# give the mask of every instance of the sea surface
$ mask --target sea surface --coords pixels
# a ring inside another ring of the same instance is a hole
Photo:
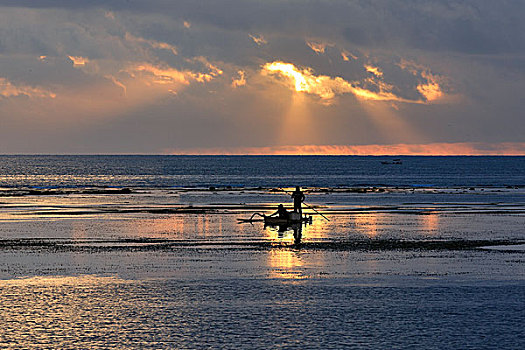
[[[522,327],[525,321],[525,157],[406,157],[308,156],[0,156],[0,348],[23,349],[106,349],[197,349],[208,348],[247,349],[287,348],[294,349],[525,349]],[[309,224],[279,227],[264,226],[259,215],[274,213],[279,202],[292,209],[290,191],[300,185],[307,195],[303,211],[313,220]]]
[[[288,186],[327,187],[377,186],[432,186],[441,187],[464,186],[503,186],[508,185],[525,186],[525,157],[468,157],[464,156],[444,157],[405,156],[401,157],[353,156],[0,156],[0,187],[40,187],[44,188],[105,186],[116,187],[205,187],[212,186],[253,187]],[[393,163],[396,158],[403,164],[383,164],[383,162]]]

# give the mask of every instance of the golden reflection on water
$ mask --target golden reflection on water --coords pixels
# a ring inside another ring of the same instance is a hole
[[[163,238],[171,236],[178,238],[208,238],[215,234],[223,232],[225,224],[225,219],[220,215],[205,215],[184,214],[180,215],[171,215],[163,217],[149,217],[131,221],[133,232],[138,236],[161,237]]]
[[[312,218],[312,223],[306,226],[303,231],[303,237],[306,237],[308,239],[324,239],[328,237],[329,232],[333,232],[335,228],[336,220],[333,216],[332,221],[328,221],[319,216],[317,216]]]
[[[123,322],[122,318],[127,309],[139,303],[135,299],[133,304],[124,301],[125,297],[118,295],[122,289],[132,290],[137,283],[136,281],[124,280],[114,276],[81,275],[79,276],[40,276],[20,278],[8,280],[0,280],[0,330],[0,348],[16,349],[21,348],[44,349],[89,348],[98,349],[115,347],[123,331],[134,319],[129,317]]]
[[[101,286],[111,284],[134,283],[134,281],[121,279],[115,276],[80,275],[78,276],[40,276],[26,277],[4,280],[0,280],[0,287],[10,287],[17,286],[15,287],[30,286],[79,286],[85,285],[94,286],[94,285]]]
[[[353,220],[356,230],[365,235],[369,237],[373,237],[377,236],[378,232],[378,220],[381,214],[357,214],[353,216]]]
[[[144,234],[148,232],[157,234],[160,233],[181,233],[186,231],[187,225],[187,219],[185,216],[175,215],[171,215],[171,216],[159,218],[149,219],[147,220],[151,221],[151,225],[144,225],[141,234]]]
[[[273,249],[268,252],[268,266],[271,268],[269,276],[270,278],[287,279],[291,279],[298,280],[308,278],[303,273],[301,268],[304,264],[298,252],[286,248],[281,249]]]
[[[421,215],[421,225],[423,229],[429,233],[436,234],[439,226],[439,215],[436,213],[430,213],[432,214],[425,215]]]

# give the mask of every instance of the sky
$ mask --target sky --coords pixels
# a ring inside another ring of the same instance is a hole
[[[0,1],[0,154],[423,154],[514,154],[525,155],[525,20],[525,2],[520,0],[265,0],[147,0],[78,0]]]

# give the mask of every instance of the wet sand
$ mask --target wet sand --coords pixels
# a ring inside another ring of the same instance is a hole
[[[253,212],[270,213],[278,203],[290,203],[287,195],[267,189],[163,190],[132,189],[128,192],[79,192],[38,195],[25,194],[0,197],[0,325],[4,331],[0,336],[0,347],[9,348],[204,348],[344,348],[495,348],[518,349],[525,347],[521,334],[525,305],[525,197],[523,189],[496,188],[410,189],[388,188],[367,190],[318,190],[309,194],[306,201],[329,217],[330,222],[311,211],[313,224],[302,227],[300,243],[292,231],[264,226],[261,222],[239,223],[237,219],[250,217]]]

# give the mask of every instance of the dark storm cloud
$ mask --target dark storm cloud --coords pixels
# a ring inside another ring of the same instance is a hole
[[[284,30],[292,31],[288,34],[325,35],[331,33],[333,37],[339,35],[352,44],[365,47],[407,47],[435,51],[444,50],[472,54],[485,54],[523,52],[525,48],[525,22],[523,18],[525,11],[525,2],[516,0],[507,0],[497,1],[481,0],[459,1],[455,0],[431,1],[414,0],[368,1],[309,1],[289,0],[279,1],[231,0],[220,1],[205,0],[195,1],[191,0],[165,1],[161,0],[139,1],[126,0],[98,1],[63,1],[41,0],[39,1],[0,1],[0,6],[77,9],[82,8],[99,8],[140,13],[155,13],[189,20],[230,30],[259,30],[287,34]]]

